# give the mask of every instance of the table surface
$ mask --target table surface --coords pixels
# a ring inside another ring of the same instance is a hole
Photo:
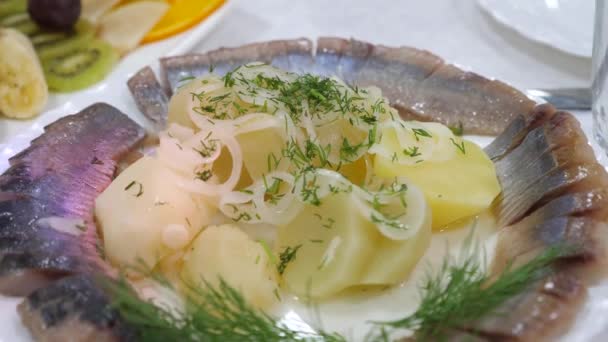
[[[449,61],[486,76],[490,76],[507,82],[521,89],[539,87],[570,87],[589,86],[591,59],[572,56],[558,50],[531,41],[512,30],[496,22],[480,8],[475,0],[335,0],[331,1],[321,0],[234,0],[233,8],[214,32],[206,38],[196,47],[196,51],[204,51],[224,46],[236,46],[250,42],[282,38],[330,36],[351,37],[375,43],[390,45],[406,45],[429,50]]]

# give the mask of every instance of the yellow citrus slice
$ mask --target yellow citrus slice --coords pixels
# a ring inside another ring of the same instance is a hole
[[[168,0],[171,7],[165,15],[152,29],[143,39],[142,43],[146,43],[163,39],[184,31],[195,25],[207,17],[222,5],[225,0]]]

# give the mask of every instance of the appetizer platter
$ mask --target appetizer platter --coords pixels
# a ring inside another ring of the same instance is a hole
[[[571,114],[531,100],[507,84],[464,71],[429,52],[407,47],[388,47],[350,39],[323,37],[314,42],[304,39],[273,41],[161,59],[159,65],[143,68],[126,82],[132,97],[106,103],[101,100],[50,124],[22,150],[17,147],[0,179],[0,293],[19,298],[5,304],[34,340],[183,341],[292,341],[494,340],[551,341],[578,329],[593,297],[592,289],[605,280],[606,170],[598,161],[578,120]]]

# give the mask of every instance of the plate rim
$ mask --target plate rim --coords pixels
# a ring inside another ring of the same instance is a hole
[[[546,38],[544,34],[529,31],[507,19],[504,15],[492,7],[490,3],[493,0],[477,0],[477,3],[480,9],[487,14],[494,20],[501,25],[515,32],[519,35],[529,40],[547,47],[549,47],[579,58],[592,58],[592,50],[591,46],[584,52],[580,49],[573,48],[570,43],[560,44],[567,41],[562,39],[558,42]]]

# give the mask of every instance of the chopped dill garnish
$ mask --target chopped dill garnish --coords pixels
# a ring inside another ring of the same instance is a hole
[[[281,276],[284,272],[286,268],[289,263],[296,259],[296,256],[298,251],[302,246],[301,244],[294,247],[289,246],[284,249],[279,255],[279,263],[277,266],[277,271]]]
[[[130,189],[132,187],[137,183],[135,180],[131,181],[124,189],[126,191]]]
[[[327,223],[323,224],[322,227],[328,229],[332,229],[335,222],[335,220],[331,217],[327,219]]]
[[[276,157],[274,153],[270,153],[267,157],[267,171],[270,172],[278,168],[281,159]]]
[[[245,212],[241,212],[238,217],[234,218],[233,217],[233,221],[238,222],[242,221],[247,222],[252,220],[252,218],[250,214]]]
[[[458,136],[462,136],[464,132],[463,125],[462,121],[459,121],[457,126],[449,126],[448,128],[452,131],[454,135]]]
[[[211,170],[205,170],[197,172],[196,173],[196,177],[194,178],[204,181],[208,181],[213,175]]]
[[[415,146],[412,146],[412,147],[404,149],[403,152],[404,155],[411,157],[416,157],[421,155],[421,153],[419,151],[419,147]]]
[[[317,177],[315,174],[312,179],[308,180],[306,179],[307,175],[303,173],[302,178],[303,185],[300,193],[302,201],[306,202],[314,206],[320,206],[321,202],[318,193],[320,187],[317,183]]]
[[[284,181],[279,178],[273,177],[273,183],[269,187],[265,174],[262,177],[264,183],[265,189],[264,197],[265,201],[267,201],[272,204],[276,204],[285,194],[279,194],[280,186]]]
[[[416,140],[419,141],[419,137],[422,137],[431,138],[432,136],[429,132],[424,129],[418,128],[412,128],[413,133]]]
[[[222,79],[224,82],[224,87],[228,88],[233,86],[235,85],[235,81],[233,77],[234,70],[226,73],[222,78]]]
[[[136,185],[138,186],[138,190],[136,194],[134,194],[135,197],[139,197],[144,194],[143,188],[143,184],[134,180],[135,181],[130,182],[124,189],[124,191],[129,191],[132,187]]]
[[[356,157],[363,145],[362,143],[356,144],[351,144],[348,139],[345,137],[343,139],[342,145],[340,149],[340,158],[344,161],[348,162],[352,162],[353,161],[352,157]]]
[[[210,139],[212,132],[209,132],[206,137],[202,140],[200,141],[201,147],[200,149],[193,148],[193,150],[199,153],[203,158],[207,158],[217,151],[219,139]]]
[[[465,145],[464,146],[464,141],[462,141],[459,143],[458,143],[452,138],[450,138],[450,139],[452,143],[462,154],[466,154]]]

